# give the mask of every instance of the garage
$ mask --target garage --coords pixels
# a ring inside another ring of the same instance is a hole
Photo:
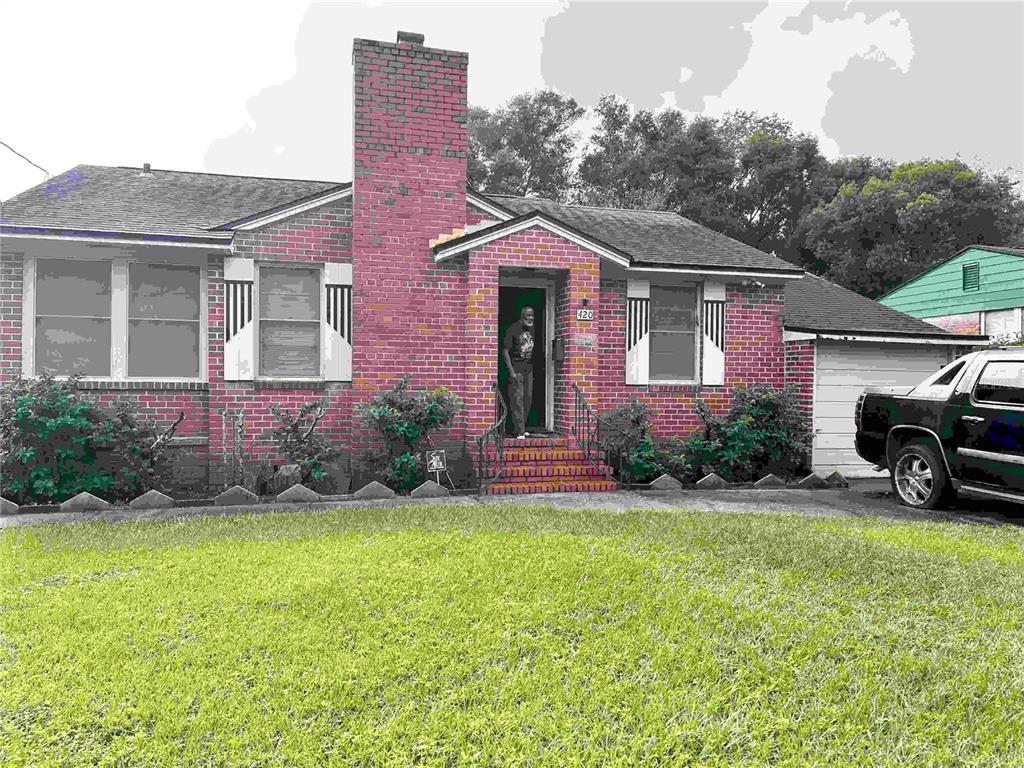
[[[854,411],[857,399],[866,386],[914,386],[955,358],[983,343],[987,337],[955,335],[815,276],[808,275],[787,287],[784,327],[787,346],[787,379],[802,386],[801,396],[810,411],[813,432],[812,463],[814,471],[825,474],[837,471],[848,477],[882,476],[857,456],[854,446]]]
[[[812,461],[814,470],[829,472],[836,470],[849,477],[877,476],[869,464],[860,459],[854,448],[854,410],[857,399],[866,386],[914,386],[949,362],[949,347],[931,344],[855,342],[820,338],[816,345],[815,386],[813,412],[813,427],[814,437]]]

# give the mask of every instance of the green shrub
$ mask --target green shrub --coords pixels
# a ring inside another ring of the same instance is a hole
[[[703,431],[688,438],[684,444],[683,467],[686,479],[694,480],[712,471],[729,481],[753,481],[769,473],[792,477],[807,466],[811,437],[806,415],[799,409],[795,390],[789,387],[779,390],[766,384],[735,387],[730,409],[724,416],[715,416],[705,402],[698,400],[697,410],[704,425]]]
[[[425,462],[422,452],[429,446],[430,434],[451,427],[461,404],[459,398],[445,387],[416,391],[409,391],[410,376],[406,375],[389,390],[376,395],[366,404],[358,408],[365,421],[383,437],[385,445],[383,450],[371,454],[370,460],[385,477],[390,487],[399,490],[411,490],[421,483],[425,475]]]
[[[650,432],[653,425],[649,405],[632,396],[628,403],[601,414],[601,419],[611,426],[611,429],[603,429],[601,435],[601,448],[620,455],[619,464],[620,474],[626,479],[636,482],[646,482],[660,475],[664,470],[656,455]]]
[[[78,376],[58,381],[49,374],[38,378],[13,381],[4,385],[0,399],[0,468],[3,478],[4,493],[20,503],[61,502],[83,491],[105,496],[114,483],[112,477],[96,465],[97,449],[111,437],[105,430],[107,419],[100,409],[90,401],[81,398],[78,392]]]
[[[113,479],[108,494],[113,500],[130,500],[151,489],[163,487],[162,447],[154,447],[158,437],[158,431],[152,422],[139,420],[135,404],[128,401],[118,401],[113,416],[104,423],[105,437],[102,447],[108,455],[108,461],[103,463]]]
[[[275,443],[279,455],[298,465],[302,483],[311,488],[322,483],[326,476],[325,465],[338,458],[340,452],[330,438],[316,429],[328,406],[328,400],[320,399],[305,404],[298,408],[294,416],[276,405],[271,407],[271,411],[279,423],[271,432],[271,437]]]
[[[161,484],[160,446],[154,448],[158,432],[151,423],[139,421],[132,403],[119,401],[112,416],[78,393],[78,376],[60,380],[46,374],[38,378],[8,382],[0,392],[0,471],[3,477],[3,492],[21,503],[61,502],[83,491],[111,500],[128,500]]]

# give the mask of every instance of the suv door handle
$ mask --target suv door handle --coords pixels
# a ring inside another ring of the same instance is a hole
[[[974,423],[983,422],[985,421],[985,417],[964,415],[960,417],[962,421]]]

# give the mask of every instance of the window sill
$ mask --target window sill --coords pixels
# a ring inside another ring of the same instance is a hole
[[[170,390],[203,391],[209,390],[209,382],[200,381],[162,380],[158,379],[148,380],[123,380],[101,379],[91,379],[78,381],[78,390]]]
[[[311,390],[322,390],[327,388],[329,384],[335,383],[320,379],[315,380],[305,379],[256,379],[253,383],[256,390],[277,390],[288,389]]]

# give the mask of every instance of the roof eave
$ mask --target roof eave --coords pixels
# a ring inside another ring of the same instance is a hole
[[[205,247],[223,249],[230,249],[232,238],[231,233],[219,234],[191,234],[156,232],[136,232],[109,230],[76,229],[2,224],[0,228],[0,234],[8,237],[32,239],[63,240],[104,244],[139,244],[162,245],[185,247]]]
[[[556,235],[569,240],[623,267],[628,267],[632,261],[630,255],[576,228],[540,211],[533,211],[516,217],[435,245],[431,250],[437,262],[535,226],[539,226]]]

